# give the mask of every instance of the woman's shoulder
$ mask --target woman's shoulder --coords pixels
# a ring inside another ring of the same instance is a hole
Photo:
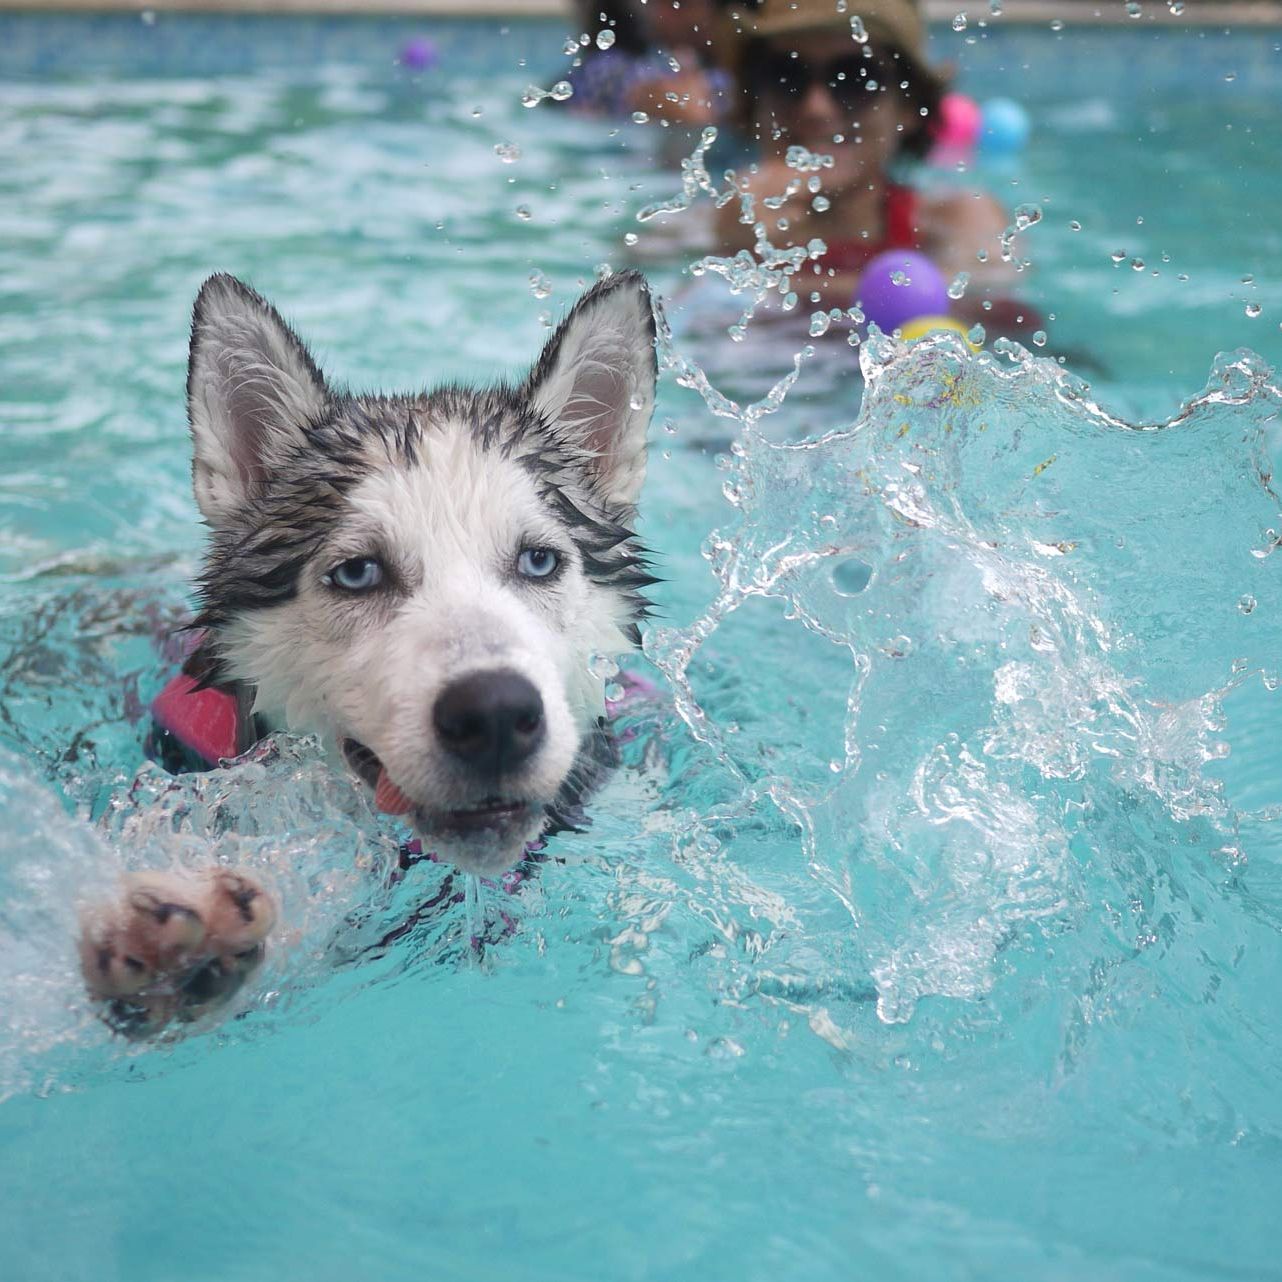
[[[914,197],[918,212],[923,221],[944,230],[951,228],[966,228],[986,234],[1003,231],[1008,221],[1006,212],[998,200],[986,192],[950,188],[930,190],[914,190]]]

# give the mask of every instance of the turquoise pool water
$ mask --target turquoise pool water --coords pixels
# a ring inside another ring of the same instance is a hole
[[[983,180],[1044,215],[1025,237],[1030,294],[1053,315],[1046,353],[864,350],[820,343],[776,413],[717,414],[697,389],[697,364],[741,410],[789,369],[804,335],[731,344],[673,306],[676,337],[656,422],[645,522],[667,575],[647,649],[672,691],[595,807],[591,833],[556,841],[557,863],[518,902],[519,930],[475,960],[460,913],[435,921],[381,960],[339,966],[343,920],[371,896],[355,865],[386,859],[389,842],[307,744],[283,743],[278,758],[164,788],[139,768],[138,710],[168,670],[152,639],[180,611],[200,540],[188,486],[182,393],[189,301],[210,270],[243,273],[282,305],[338,379],[399,386],[516,370],[595,269],[643,254],[663,292],[679,298],[699,206],[655,231],[633,215],[679,183],[654,165],[651,133],[519,106],[522,90],[557,79],[564,31],[552,24],[441,24],[442,68],[416,81],[392,66],[409,23],[180,19],[0,18],[0,808],[0,992],[0,1277],[28,1279],[676,1278],[1273,1278],[1282,1161],[1282,848],[1278,840],[1279,504],[1270,473],[1280,399],[1269,371],[1282,337],[1278,40],[1268,33],[979,29],[935,34],[973,93],[1016,95],[1034,113],[1036,149]],[[113,1046],[79,1003],[70,954],[71,902],[127,865],[202,858],[211,852],[271,869],[285,901],[282,945],[235,1017],[168,1049]]]

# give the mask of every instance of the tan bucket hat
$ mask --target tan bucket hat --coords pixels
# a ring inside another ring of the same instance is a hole
[[[924,81],[942,91],[946,81],[930,67],[925,51],[926,27],[915,0],[728,0],[722,11],[720,30],[724,61],[730,71],[737,71],[746,41],[804,32],[831,30],[851,35],[853,18],[859,18],[874,50],[880,45],[889,45],[911,61],[916,72]]]
[[[851,30],[852,18],[859,17],[874,44],[879,40],[887,41],[925,66],[925,24],[914,0],[760,0],[755,4],[750,0],[732,0],[725,7],[726,16],[743,37],[766,37],[832,28]]]

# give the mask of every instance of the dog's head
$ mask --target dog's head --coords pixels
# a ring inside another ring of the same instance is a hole
[[[650,576],[632,530],[655,391],[654,319],[645,282],[625,272],[590,288],[554,334],[523,384],[477,390],[451,386],[416,396],[354,396],[330,388],[298,338],[264,299],[230,276],[211,277],[196,301],[188,382],[196,500],[213,533],[200,585],[212,680],[243,683],[255,691],[255,709],[271,723],[324,735],[373,789],[379,808],[406,816],[429,847],[467,871],[492,872],[511,865],[543,827],[548,809],[572,786],[578,761],[604,713],[599,659],[634,645]]]

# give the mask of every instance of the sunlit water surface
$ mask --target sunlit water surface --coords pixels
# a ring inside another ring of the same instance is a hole
[[[286,28],[245,27],[269,47],[243,74],[155,74],[166,18],[138,25],[139,68],[56,49],[51,74],[3,83],[0,129],[0,645],[0,994],[0,1276],[15,1278],[1127,1278],[1273,1277],[1282,1168],[1282,849],[1278,840],[1279,502],[1273,486],[1282,180],[1264,131],[1278,112],[1270,42],[1118,32],[1136,75],[1092,93],[1056,74],[1071,35],[937,37],[977,93],[1012,92],[1034,109],[1037,149],[982,176],[1006,201],[1042,209],[1023,241],[1031,296],[1054,318],[1044,352],[826,340],[795,364],[807,323],[732,342],[684,297],[706,196],[684,213],[637,223],[635,212],[681,188],[654,160],[655,130],[576,121],[563,107],[521,108],[522,90],[560,77],[564,33],[553,25],[442,29],[443,66],[416,79],[392,66],[405,25],[355,25],[350,59],[300,65]],[[671,305],[644,523],[666,575],[646,652],[666,679],[583,835],[555,838],[551,860],[521,894],[436,913],[385,955],[348,964],[360,942],[439,890],[445,871],[421,866],[395,893],[378,890],[397,839],[306,741],[279,740],[240,766],[175,782],[140,764],[141,711],[174,662],[156,641],[180,617],[201,538],[189,492],[182,392],[189,300],[208,271],[233,270],[279,301],[335,378],[380,388],[515,373],[597,268],[643,258]],[[170,1048],[114,1044],[80,999],[71,949],[75,905],[127,867],[200,863],[214,856],[257,868],[280,892],[284,923],[271,961],[232,1014]]]

